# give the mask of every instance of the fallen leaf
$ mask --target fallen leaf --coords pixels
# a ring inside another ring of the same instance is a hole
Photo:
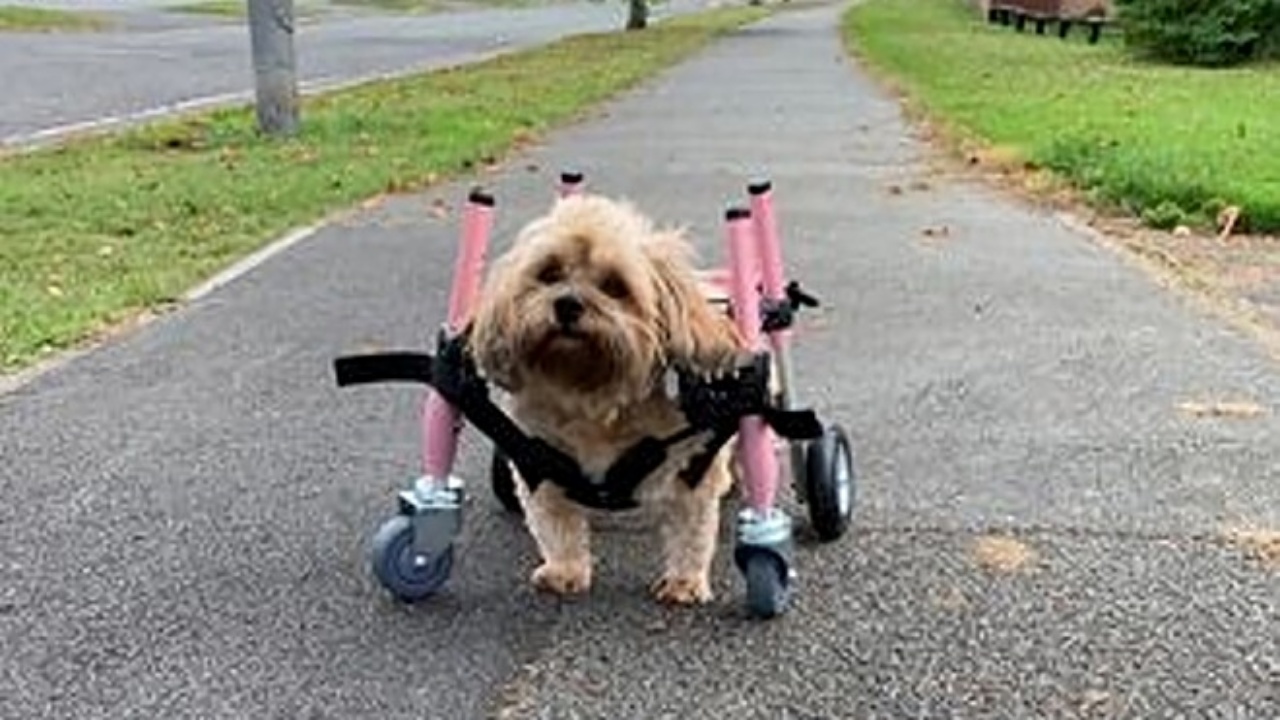
[[[1111,693],[1102,690],[1092,689],[1088,689],[1082,693],[1080,709],[1084,712],[1091,712],[1097,710],[1104,709],[1100,706],[1105,706],[1110,704],[1112,697]]]
[[[1221,211],[1217,217],[1217,224],[1219,231],[1219,241],[1224,241],[1231,235],[1240,216],[1241,212],[1241,208],[1237,206],[1228,206]]]
[[[986,535],[976,539],[972,548],[974,558],[980,567],[989,571],[1007,574],[1020,571],[1034,561],[1036,554],[1028,545],[1014,538],[1001,535]]]
[[[359,204],[360,209],[365,210],[369,210],[374,209],[382,205],[385,201],[385,195],[375,195],[366,199]]]
[[[428,212],[431,216],[437,219],[443,219],[448,217],[449,211],[448,205],[446,201],[440,198],[436,198],[432,202]]]
[[[1025,170],[1027,163],[1019,152],[1012,148],[999,146],[991,146],[977,149],[971,152],[968,158],[969,165],[979,165],[1001,171]]]
[[[935,598],[935,604],[944,609],[953,611],[962,610],[969,606],[968,600],[958,587],[950,587],[938,597]]]
[[[1260,562],[1271,569],[1280,569],[1280,531],[1251,527],[1229,529],[1226,534],[1227,541],[1244,551],[1248,557]]]
[[[944,225],[940,225],[938,226],[932,226],[924,228],[921,233],[924,237],[935,240],[947,238],[950,236],[950,230],[948,226]]]
[[[1198,418],[1251,418],[1265,414],[1266,410],[1260,405],[1251,401],[1216,401],[1210,402],[1186,401],[1179,404],[1179,409],[1185,414]]]

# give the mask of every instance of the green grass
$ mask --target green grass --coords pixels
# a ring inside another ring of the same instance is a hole
[[[419,11],[436,4],[433,0],[334,0],[334,4],[373,8],[392,11],[403,12]]]
[[[334,5],[403,13],[431,13],[440,11],[448,6],[450,0],[328,0]],[[168,6],[164,9],[172,12],[238,18],[247,16],[247,0],[195,0],[189,3]],[[457,6],[518,7],[533,5],[548,0],[455,0]],[[327,9],[322,2],[299,0],[295,2],[295,14],[300,18],[311,18],[319,16]]]
[[[225,110],[0,160],[0,370],[17,370],[51,351],[70,346],[136,313],[178,299],[185,290],[284,231],[380,193],[417,189],[452,174],[481,166],[554,125],[574,119],[584,110],[695,52],[718,35],[764,14],[756,9],[733,9],[680,17],[637,33],[616,32],[581,36],[466,67],[373,84],[307,100],[302,109],[303,133],[295,139],[273,142],[258,136],[250,109]]]
[[[247,16],[247,0],[196,0],[183,4],[165,6],[164,10],[172,12],[227,17],[232,18],[243,18]],[[299,18],[307,18],[319,15],[323,10],[317,3],[304,0],[300,0],[294,3],[295,16]]]
[[[7,5],[0,5],[0,31],[90,31],[103,29],[107,24],[103,19],[93,14],[25,6]]]
[[[452,3],[448,0],[332,0],[333,4],[392,12],[411,13],[422,13],[437,12],[451,5],[460,6],[509,7],[525,7],[543,4],[548,4],[555,0],[456,0]]]
[[[420,12],[433,10],[440,4],[439,0],[333,0],[334,4],[376,9],[395,12]]]
[[[847,12],[843,26],[846,42],[873,67],[896,81],[911,101],[958,136],[995,145],[1034,167],[1049,169],[1070,181],[1098,203],[1142,216],[1152,226],[1207,223],[1223,205],[1241,205],[1248,229],[1261,232],[1280,231],[1280,85],[1280,67],[1273,65],[1219,71],[1163,66],[1130,59],[1120,41],[1112,39],[1091,47],[1078,35],[1068,42],[989,25],[961,0],[872,0]]]
[[[166,6],[165,10],[172,12],[232,17],[245,17],[247,13],[247,0],[195,0],[197,1],[176,5]]]

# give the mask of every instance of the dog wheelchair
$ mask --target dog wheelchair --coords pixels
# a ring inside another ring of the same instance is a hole
[[[533,488],[546,477],[562,486],[570,498],[594,508],[612,510],[634,507],[630,492],[664,462],[666,448],[699,432],[710,431],[712,439],[701,457],[704,462],[736,435],[743,505],[737,516],[734,560],[746,583],[746,607],[754,617],[771,618],[784,612],[795,588],[793,520],[776,502],[780,476],[776,441],[787,440],[793,492],[808,510],[810,528],[820,541],[831,542],[848,529],[855,498],[854,462],[848,435],[839,424],[822,425],[811,410],[798,409],[794,395],[790,349],[791,330],[797,311],[818,303],[794,281],[786,282],[770,181],[749,184],[749,204],[732,206],[725,214],[728,267],[702,272],[708,302],[722,304],[748,345],[748,355],[734,371],[714,380],[679,372],[673,387],[690,427],[673,438],[647,438],[623,454],[603,477],[587,477],[572,458],[542,440],[528,436],[489,398],[489,387],[477,371],[467,348],[465,332],[482,280],[495,208],[494,196],[476,188],[465,203],[446,321],[438,334],[436,352],[396,351],[338,357],[333,364],[339,387],[379,382],[414,382],[428,385],[421,416],[423,474],[398,494],[398,510],[372,537],[371,568],[383,587],[403,602],[419,602],[438,592],[448,580],[454,560],[454,542],[462,527],[466,483],[453,475],[459,432],[469,423],[494,442],[490,468],[491,491],[508,511],[520,513],[512,464]],[[558,191],[562,196],[582,191],[585,181],[581,173],[561,173]],[[696,458],[688,469],[696,483],[702,467]]]

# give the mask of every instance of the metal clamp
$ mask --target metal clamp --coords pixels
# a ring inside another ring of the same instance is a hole
[[[788,571],[788,579],[794,579],[795,573],[791,566],[794,552],[792,521],[789,515],[777,507],[761,512],[748,507],[740,510],[737,517],[737,545],[735,549],[735,557],[740,566],[748,553],[766,551],[776,555],[784,564]]]
[[[435,557],[450,546],[462,527],[462,510],[465,497],[464,483],[461,479],[451,476],[442,483],[428,475],[416,479],[412,488],[399,492],[400,513],[411,518],[413,523],[413,546],[415,554],[425,557]]]

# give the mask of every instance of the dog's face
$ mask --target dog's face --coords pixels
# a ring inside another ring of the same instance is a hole
[[[724,320],[715,316],[700,293],[684,239],[676,232],[655,230],[646,218],[629,205],[596,196],[575,196],[559,200],[548,214],[524,227],[511,250],[495,262],[482,293],[472,327],[471,343],[480,368],[497,384],[515,392],[532,382],[561,391],[637,399],[649,393],[660,370],[673,361],[696,364],[700,349],[731,343]]]

